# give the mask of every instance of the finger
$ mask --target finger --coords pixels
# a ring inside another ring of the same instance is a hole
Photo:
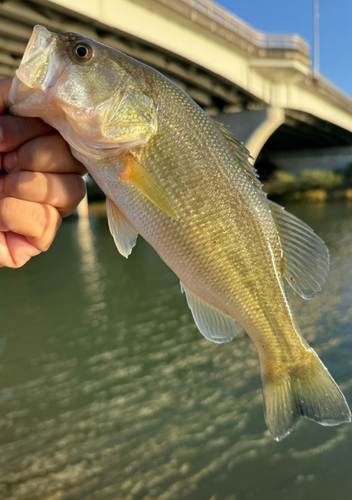
[[[24,171],[19,171],[0,177],[0,198],[16,198],[32,202],[51,205],[58,209],[63,218],[71,214],[85,195],[86,190],[84,181],[80,175],[76,174],[56,174],[52,173],[48,174]]]
[[[10,232],[0,232],[0,267],[6,266],[12,268],[17,268],[21,267],[33,257],[41,253],[42,252],[29,242],[25,236]]]
[[[45,251],[49,248],[61,223],[61,218],[59,213],[54,207],[44,204],[30,202],[13,198],[4,198],[0,200],[0,230],[5,232],[10,231],[25,236],[29,242],[33,244],[38,250]]]
[[[54,132],[53,128],[38,118],[28,118],[9,115],[2,115],[0,118],[0,152],[8,152],[16,149],[25,143],[35,138],[44,134],[49,134]]]
[[[26,143],[15,151],[8,153],[2,155],[2,164],[4,169],[8,172],[12,172],[16,170],[25,170],[41,172],[70,173],[76,173],[83,175],[86,171],[85,167],[77,160],[72,155],[68,145],[61,135],[56,133],[38,137]]]
[[[10,78],[4,78],[0,80],[0,115],[4,114],[6,110],[6,105],[9,91],[12,83],[12,79]]]

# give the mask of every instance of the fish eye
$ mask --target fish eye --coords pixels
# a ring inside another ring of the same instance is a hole
[[[93,49],[91,45],[85,42],[77,42],[77,43],[73,45],[72,49],[70,51],[70,57],[72,61],[81,64],[85,64],[89,62],[93,59],[94,55],[94,53]]]

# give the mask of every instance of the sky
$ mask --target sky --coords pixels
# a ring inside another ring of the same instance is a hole
[[[352,97],[352,0],[319,0],[320,69],[319,73]],[[300,35],[310,46],[310,58],[313,54],[313,0],[215,0],[218,4],[230,11],[256,29],[269,33],[288,33]]]

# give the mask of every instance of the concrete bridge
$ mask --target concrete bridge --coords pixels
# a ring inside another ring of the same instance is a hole
[[[312,74],[308,43],[296,35],[273,35],[261,33],[209,0],[89,0],[58,0],[51,2],[44,0],[8,0],[0,5],[0,75],[11,76],[17,67],[33,26],[39,23],[54,31],[77,31],[114,47],[158,69],[187,91],[196,102],[212,115],[218,115],[245,144],[254,158],[266,158],[273,153],[288,151],[352,145],[352,99],[320,76]]]

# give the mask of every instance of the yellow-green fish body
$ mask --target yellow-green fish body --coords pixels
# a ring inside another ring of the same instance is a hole
[[[344,397],[318,357],[301,336],[286,295],[284,279],[305,298],[312,298],[320,289],[328,271],[328,253],[324,244],[307,225],[267,199],[249,162],[246,149],[219,124],[206,115],[184,92],[158,72],[116,51],[76,34],[54,34],[41,27],[36,27],[10,92],[11,112],[27,116],[39,116],[59,130],[70,143],[73,154],[84,164],[106,194],[110,229],[120,252],[127,257],[132,250],[138,234],[144,237],[179,278],[198,327],[205,337],[214,342],[225,342],[234,338],[237,332],[236,321],[243,326],[257,347],[261,362],[267,425],[274,438],[283,439],[302,415],[327,425],[350,421],[351,415]]]

